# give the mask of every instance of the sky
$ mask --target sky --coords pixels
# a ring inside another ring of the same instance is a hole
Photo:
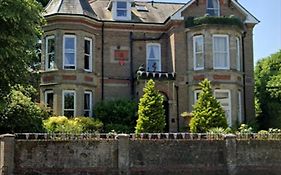
[[[281,49],[281,0],[239,0],[237,1],[261,22],[255,26],[253,35],[254,41],[253,46],[254,44],[254,62],[256,63],[259,59],[267,57]],[[181,2],[185,3],[190,0],[156,0],[154,1],[169,2]]]

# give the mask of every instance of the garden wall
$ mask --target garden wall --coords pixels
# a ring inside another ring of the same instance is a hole
[[[269,175],[279,175],[281,172],[281,140],[237,139],[235,135],[227,135],[223,137],[210,139],[204,135],[174,134],[151,135],[147,137],[135,138],[135,135],[118,135],[117,137],[110,135],[86,135],[82,136],[52,135],[43,135],[29,136],[9,135],[0,135],[1,144],[0,159],[0,175],[107,175],[162,175],[208,175]]]

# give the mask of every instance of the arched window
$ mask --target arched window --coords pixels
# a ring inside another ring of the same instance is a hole
[[[219,1],[220,0],[207,0],[207,8],[206,13],[210,15],[211,16],[220,16]]]

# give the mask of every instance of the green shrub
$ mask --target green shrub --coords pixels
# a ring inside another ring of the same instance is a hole
[[[88,117],[77,117],[68,119],[67,117],[63,116],[54,116],[44,120],[44,126],[47,131],[47,132],[62,133],[75,133],[90,132],[94,132],[99,131],[102,127],[103,126],[102,122],[97,119],[92,118]]]
[[[239,128],[238,127],[238,132],[236,133],[245,134],[249,134],[253,132],[253,131],[252,127],[250,127],[246,124],[241,124]]]
[[[220,104],[212,94],[212,92],[211,85],[209,80],[205,79],[199,84],[202,90],[197,101],[193,107],[192,116],[192,117],[189,124],[191,132],[196,133],[200,133],[206,132],[211,128],[218,127],[227,128],[227,123],[224,110],[223,109]]]
[[[163,132],[163,131],[165,127],[165,117],[163,103],[163,97],[159,92],[159,91],[155,89],[155,84],[153,80],[149,80],[143,90],[144,92],[143,96],[140,99],[138,107],[138,118],[136,128],[136,133],[151,132],[151,133],[156,132]]]
[[[12,88],[10,93],[5,97],[5,101],[1,103],[0,108],[0,133],[4,133],[37,132],[45,132],[42,124],[42,120],[47,118],[49,115],[48,111],[42,106],[34,102],[33,102],[32,98],[35,96],[36,90],[31,86],[24,87],[24,86],[17,85]]]
[[[121,99],[117,100],[112,100],[101,102],[100,102],[95,105],[94,112],[95,117],[101,120],[104,124],[104,129],[103,131],[109,133],[111,130],[115,130],[116,132],[129,133],[130,133],[134,132],[134,128],[136,119],[135,116],[136,106],[136,102],[135,102],[131,100],[124,99]]]

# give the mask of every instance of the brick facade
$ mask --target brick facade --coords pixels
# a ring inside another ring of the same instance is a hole
[[[84,91],[91,91],[93,95],[92,104],[102,100],[121,98],[133,98],[137,100],[141,97],[143,88],[147,79],[137,79],[136,73],[141,65],[147,66],[147,44],[152,43],[160,44],[161,50],[161,78],[169,75],[175,75],[171,80],[169,76],[166,79],[155,78],[157,88],[165,95],[169,105],[169,131],[174,132],[187,125],[180,115],[184,111],[191,112],[194,101],[194,91],[198,89],[198,84],[202,79],[207,78],[211,81],[215,89],[226,89],[230,91],[231,118],[233,126],[243,121],[238,121],[238,110],[247,122],[255,116],[254,105],[253,50],[253,27],[258,21],[249,24],[246,20],[252,15],[243,10],[235,0],[220,0],[220,16],[234,15],[244,22],[243,29],[235,25],[211,24],[206,24],[193,27],[186,27],[185,20],[189,17],[197,17],[204,16],[206,12],[206,0],[192,0],[186,4],[166,3],[155,3],[154,5],[164,7],[173,5],[177,7],[168,19],[163,19],[164,22],[147,22],[125,21],[108,21],[101,11],[96,10],[97,16],[101,15],[99,20],[86,15],[64,14],[54,13],[45,16],[48,22],[43,28],[45,33],[43,39],[42,50],[46,51],[46,36],[55,36],[55,70],[45,70],[46,52],[42,53],[41,102],[45,101],[44,91],[53,89],[54,95],[54,113],[61,116],[63,109],[62,95],[63,90],[76,90],[76,115],[83,115]],[[214,69],[213,50],[213,36],[218,34],[228,36],[229,48],[229,69]],[[63,37],[70,34],[76,36],[76,68],[72,70],[63,70]],[[204,38],[204,70],[194,70],[193,37],[201,34]],[[88,72],[84,70],[84,37],[92,39],[92,71]],[[238,70],[236,61],[236,38],[240,39],[240,53],[242,69]],[[103,3],[89,1],[91,7],[95,10]],[[125,61],[115,59],[121,55],[126,57]],[[181,18],[177,19],[172,14],[180,13]],[[145,20],[153,19],[153,14]],[[243,94],[241,98],[237,98],[239,93]],[[147,8],[153,5],[147,2]],[[238,104],[242,104],[242,109],[238,108]],[[109,13],[106,8],[103,13]],[[154,13],[152,10],[146,13]]]

